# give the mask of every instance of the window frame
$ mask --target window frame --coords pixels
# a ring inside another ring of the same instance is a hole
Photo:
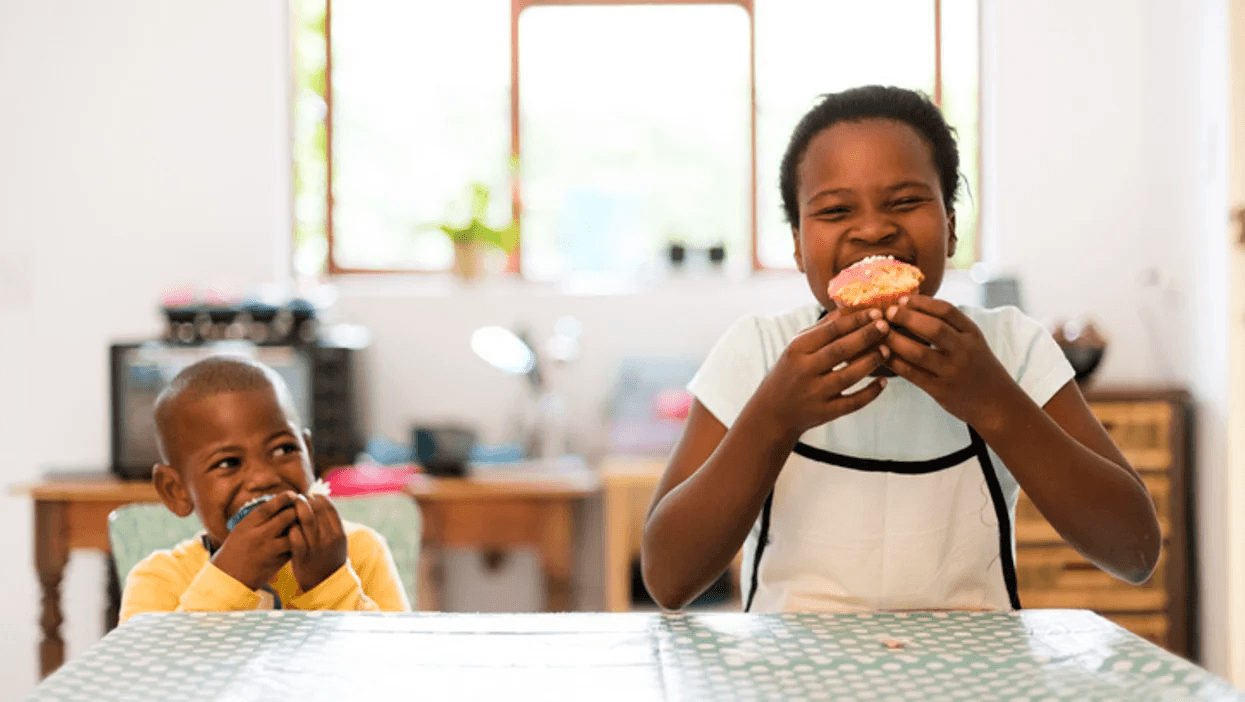
[[[521,155],[519,35],[519,17],[529,7],[556,6],[598,6],[731,5],[740,7],[748,14],[749,56],[748,61],[750,184],[749,217],[748,221],[750,269],[753,273],[761,271],[787,271],[795,268],[767,266],[760,261],[758,249],[757,158],[757,111],[755,31],[755,0],[510,0],[510,157],[513,164]],[[326,188],[324,230],[326,242],[325,272],[328,276],[368,274],[442,274],[447,271],[412,268],[356,268],[340,266],[334,256],[333,129],[333,101],[332,0],[324,0],[324,44],[325,48],[324,91],[325,164]],[[932,98],[936,105],[942,106],[942,0],[927,0],[934,5],[934,88]],[[512,221],[520,221],[522,214],[521,179],[511,175],[510,188]],[[522,239],[509,256],[505,272],[522,276]],[[981,248],[980,236],[981,216],[976,219],[974,235],[974,260],[980,260]],[[977,112],[980,126],[980,51],[978,57]],[[978,170],[980,175],[981,150],[979,130],[977,154]],[[978,0],[978,43],[980,35],[980,4]]]

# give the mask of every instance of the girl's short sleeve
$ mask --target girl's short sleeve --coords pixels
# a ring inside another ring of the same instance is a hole
[[[1074,378],[1074,371],[1051,334],[1038,322],[1014,307],[1003,307],[986,311],[988,323],[981,326],[997,356],[1020,386],[1039,406],[1043,406],[1065,385]]]
[[[767,369],[758,318],[751,315],[737,320],[713,346],[706,359],[687,386],[692,395],[725,426],[730,428],[765,376]]]

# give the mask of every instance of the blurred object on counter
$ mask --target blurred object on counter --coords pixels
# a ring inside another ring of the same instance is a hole
[[[1006,306],[1013,306],[1024,312],[1020,279],[1015,274],[1007,274],[994,270],[990,265],[982,262],[973,265],[969,271],[969,279],[979,287],[981,307],[988,309]]]
[[[1056,324],[1051,333],[1075,371],[1075,380],[1084,387],[1101,362],[1108,342],[1091,320],[1077,319],[1064,323]]]
[[[684,270],[697,261],[704,261],[698,268],[718,270],[724,266],[726,258],[726,247],[724,242],[701,248],[691,247],[679,241],[671,241],[667,247],[667,256],[670,267],[675,270]]]
[[[624,454],[661,455],[668,454],[677,442],[693,399],[685,387],[700,366],[700,360],[687,358],[632,358],[621,361],[612,397],[608,405],[609,452]]]
[[[341,325],[341,329],[328,328],[321,343],[282,345],[258,345],[246,340],[223,340],[194,344],[172,343],[157,340],[111,344],[109,351],[110,377],[111,469],[123,478],[150,480],[152,466],[159,461],[154,429],[153,407],[157,396],[182,369],[202,359],[218,355],[246,356],[269,366],[285,380],[304,425],[312,430],[312,454],[318,472],[352,462],[363,445],[363,399],[367,380],[363,366],[370,335],[364,327]]]
[[[316,342],[319,337],[325,310],[336,300],[336,292],[329,286],[321,286],[304,294],[292,295],[280,285],[260,286],[246,295],[222,288],[208,288],[200,292],[189,286],[180,286],[168,289],[161,297],[161,306],[166,324],[163,338],[166,343],[188,345],[225,340],[247,341],[259,345],[285,345]]]
[[[687,419],[695,397],[687,390],[683,388],[669,388],[661,391],[654,397],[654,407],[658,416],[664,419],[683,421]]]
[[[469,460],[471,466],[483,464],[492,465],[517,463],[524,460],[524,447],[519,443],[513,442],[493,444],[478,444],[473,447],[470,453]]]
[[[412,430],[412,442],[415,461],[424,468],[429,475],[452,477],[461,477],[466,475],[472,450],[476,443],[476,431],[471,427],[455,424],[444,424],[440,425],[417,425]]]
[[[392,466],[407,465],[415,463],[414,450],[413,446],[403,445],[393,441],[383,436],[375,436],[368,440],[363,450],[364,454],[361,458],[372,461],[384,466]]]
[[[371,462],[361,462],[354,465],[335,469],[329,472],[324,479],[329,484],[332,496],[339,497],[400,492],[419,471],[418,467],[410,465],[398,466],[386,466]]]
[[[480,327],[473,332],[470,344],[474,353],[494,368],[509,375],[523,376],[527,379],[530,392],[517,420],[519,440],[524,447],[524,457],[533,458],[558,456],[569,452],[565,401],[555,388],[556,376],[580,356],[582,324],[576,317],[565,315],[555,321],[553,335],[542,344],[534,343],[526,330],[515,331],[499,326]]]

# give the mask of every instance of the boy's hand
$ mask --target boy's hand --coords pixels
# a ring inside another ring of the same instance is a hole
[[[894,372],[921,388],[950,413],[972,426],[980,428],[982,422],[999,415],[1000,402],[1006,402],[1006,396],[1018,386],[991,350],[977,325],[951,303],[920,295],[914,295],[887,309],[887,317],[895,327],[903,329],[928,342],[927,346],[892,329],[883,342],[892,352],[888,365]]]
[[[321,583],[347,562],[347,542],[341,520],[330,500],[320,495],[309,497],[299,495],[296,501],[298,519],[296,527],[290,530],[291,559],[294,576],[304,592],[309,591]]]
[[[296,500],[295,493],[287,491],[260,505],[244,517],[228,535],[212,558],[212,562],[216,567],[253,590],[267,584],[290,559],[291,549],[287,533],[298,519],[293,505]]]
[[[825,317],[793,339],[761,384],[754,396],[778,422],[784,436],[795,439],[805,431],[857,410],[874,400],[886,385],[881,377],[857,392],[845,396],[844,391],[866,378],[887,359],[879,344],[887,335],[889,327],[878,310],[864,310],[845,315],[834,309]]]

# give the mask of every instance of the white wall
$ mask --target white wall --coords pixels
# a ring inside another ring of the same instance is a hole
[[[1235,635],[1230,638],[1227,652],[1229,667],[1238,683],[1245,678],[1245,617],[1245,559],[1239,556],[1245,553],[1245,469],[1245,391],[1245,253],[1245,249],[1234,242],[1242,233],[1238,225],[1229,227],[1230,264],[1229,345],[1230,387],[1232,391],[1228,399],[1227,446],[1226,450],[1230,472],[1225,486],[1228,527],[1224,538],[1228,553],[1238,555],[1228,561],[1224,586],[1228,594],[1228,627]],[[1239,2],[1230,2],[1228,14],[1228,93],[1228,201],[1234,209],[1245,207],[1245,7]],[[1224,211],[1220,202],[1219,212]]]
[[[226,0],[193,3],[158,0],[0,0],[0,265],[0,471],[0,534],[5,534],[6,565],[0,569],[0,681],[0,700],[25,693],[37,680],[37,586],[32,563],[31,511],[27,498],[9,495],[8,486],[32,479],[49,467],[89,468],[106,465],[108,450],[106,347],[112,338],[147,337],[157,329],[155,306],[162,290],[173,284],[266,282],[286,268],[288,232],[286,118],[283,2]],[[65,586],[69,656],[98,638],[102,629],[102,559],[74,556]]]
[[[108,454],[104,347],[111,338],[149,334],[154,326],[153,302],[163,287],[176,283],[259,282],[284,276],[288,240],[284,4],[282,0],[170,3],[159,0],[0,0],[0,218],[0,442],[9,449],[0,470],[2,485],[30,479],[49,466],[102,465]],[[1214,39],[1224,0],[1207,0],[1199,14],[1162,0],[986,1],[984,15],[983,133],[986,252],[1001,267],[1023,274],[1028,307],[1040,317],[1092,313],[1113,340],[1100,381],[1167,381],[1192,385],[1203,406],[1202,510],[1209,664],[1221,673],[1228,629],[1223,617],[1221,510],[1215,503],[1224,424],[1223,333],[1214,305],[1226,284],[1225,272],[1204,267],[1222,242],[1212,228],[1223,165],[1203,169],[1202,155],[1214,152],[1206,129],[1222,121]],[[701,354],[728,322],[744,312],[783,308],[803,295],[801,281],[778,278],[741,286],[670,284],[632,294],[586,296],[504,283],[454,295],[434,282],[408,286],[402,281],[343,281],[337,319],[369,325],[373,332],[371,408],[376,430],[400,439],[414,419],[474,417],[494,436],[504,429],[509,400],[521,389],[471,357],[466,342],[477,324],[523,322],[544,333],[560,313],[575,313],[585,323],[583,360],[567,374],[577,436],[599,448],[599,415],[617,359],[628,354]],[[1,698],[26,691],[35,679],[37,588],[31,565],[29,505],[23,498],[0,496],[0,532],[13,536],[10,565],[0,569],[0,630],[11,633],[0,642]],[[499,575],[485,577],[469,558],[452,563],[450,601],[459,606],[534,608],[537,582],[531,560],[519,558]],[[75,556],[67,588],[70,656],[98,635],[102,562]],[[1142,284],[1147,271],[1158,271],[1159,286]]]
[[[1096,319],[1112,341],[1097,382],[1181,385],[1193,391],[1198,407],[1198,459],[1196,469],[1200,549],[1204,661],[1211,670],[1226,675],[1229,634],[1240,637],[1243,627],[1228,620],[1227,560],[1242,557],[1229,551],[1226,543],[1227,310],[1228,288],[1224,146],[1226,125],[1226,4],[1221,0],[1186,3],[1150,0],[1014,2],[986,1],[983,16],[983,199],[986,203],[987,253],[995,265],[1021,274],[1031,313],[1048,319],[1085,315]]]

